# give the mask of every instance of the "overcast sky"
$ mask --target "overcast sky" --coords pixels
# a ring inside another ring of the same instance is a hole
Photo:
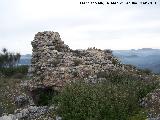
[[[73,49],[85,49],[89,47],[95,47],[103,49],[126,49],[151,48],[160,48],[160,3],[152,5],[140,5],[142,4],[134,5],[93,5],[89,4],[85,5],[81,5],[80,2],[85,0],[0,0],[0,50],[4,47],[8,48],[11,51],[19,52],[23,54],[31,53],[32,51],[31,41],[33,40],[36,33],[40,31],[50,31],[59,32],[61,39]],[[141,1],[137,0],[139,2]]]

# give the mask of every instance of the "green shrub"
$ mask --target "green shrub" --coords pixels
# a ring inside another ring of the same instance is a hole
[[[129,119],[130,120],[146,120],[148,118],[146,117],[147,115],[146,111],[142,109],[142,111],[138,111],[140,112],[136,114]]]
[[[153,74],[151,70],[146,68],[144,69],[138,69],[137,74],[141,75],[142,74],[149,75]]]
[[[112,50],[108,49],[104,50],[105,53],[109,53],[112,54]]]
[[[73,60],[75,66],[79,66],[78,65],[82,64],[82,60],[77,58]]]
[[[149,69],[143,69],[142,71],[148,75],[152,73],[153,72]]]
[[[111,60],[113,65],[118,65],[119,63],[118,59],[114,58]]]
[[[18,73],[19,74],[23,75],[23,76],[27,75],[28,71],[28,66],[26,65],[22,65],[24,66],[10,67],[6,67],[0,68],[0,73],[1,73],[6,77],[11,77]]]
[[[132,117],[132,120],[137,119],[137,120],[143,117],[144,119],[144,116],[139,115],[139,113],[142,109],[139,102],[145,95],[153,90],[156,86],[155,82],[149,84],[145,81],[137,80],[137,78],[130,76],[126,74],[117,74],[113,72],[108,75],[104,76],[106,77],[107,81],[103,81],[102,83],[92,84],[88,84],[82,81],[78,81],[69,85],[66,85],[62,91],[57,97],[53,98],[53,102],[58,104],[57,114],[61,115],[63,120],[130,120]],[[136,117],[139,116],[139,118]]]
[[[24,76],[24,74],[20,73],[16,73],[11,77],[17,79],[22,79]]]

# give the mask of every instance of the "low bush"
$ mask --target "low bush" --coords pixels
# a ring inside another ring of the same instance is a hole
[[[111,60],[113,65],[117,65],[120,64],[118,60],[119,59],[114,58],[112,59]]]
[[[146,69],[141,70],[148,75],[149,75],[153,72],[151,70],[146,68]]]
[[[57,112],[62,118],[64,120],[128,120],[141,119],[145,118],[145,116],[140,114],[140,111],[142,111],[142,107],[141,107],[139,102],[146,94],[150,92],[157,87],[157,86],[156,82],[151,83],[148,85],[147,81],[136,80],[138,79],[136,77],[130,76],[126,74],[122,74],[110,73],[111,74],[105,76],[107,80],[108,81],[103,81],[102,83],[92,84],[88,84],[82,81],[78,81],[75,83],[70,84],[65,86],[61,93],[58,96],[54,97],[52,102],[57,103],[58,107]]]
[[[14,67],[6,67],[0,68],[0,73],[4,75],[5,77],[9,77],[16,76],[16,74],[20,74],[21,74],[21,76],[19,75],[21,77],[23,75],[23,76],[27,75],[28,71],[28,67],[30,66],[24,65],[20,66]],[[17,76],[18,76],[18,75],[17,75]]]
[[[18,79],[22,79],[24,76],[24,74],[20,73],[14,73],[16,74],[12,75],[12,78]]]
[[[75,66],[79,66],[78,65],[82,64],[82,60],[77,58],[73,60]]]
[[[149,69],[145,68],[146,69],[139,69],[138,67],[137,72],[137,74],[141,75],[142,74],[146,75],[150,75],[154,73]]]
[[[112,50],[108,49],[104,50],[105,53],[109,53],[112,54]]]

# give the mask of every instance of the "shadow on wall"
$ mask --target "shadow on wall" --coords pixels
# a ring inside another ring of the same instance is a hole
[[[58,94],[58,92],[52,89],[54,88],[50,87],[46,87],[44,88],[38,88],[30,92],[31,95],[35,104],[35,105],[40,106],[42,106],[49,105],[53,97]]]

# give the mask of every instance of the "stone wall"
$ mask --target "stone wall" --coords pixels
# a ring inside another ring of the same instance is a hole
[[[54,87],[54,89],[59,88],[61,88],[65,83],[77,80],[79,80],[83,79],[88,82],[94,82],[94,83],[101,79],[101,78],[96,75],[101,72],[105,72],[118,69],[119,67],[118,60],[114,57],[113,56],[111,51],[109,50],[102,50],[94,48],[89,48],[86,50],[74,50],[70,49],[68,45],[64,44],[64,42],[62,41],[58,32],[46,31],[44,32],[39,32],[36,34],[32,43],[33,50],[31,63],[32,63],[31,67],[31,71],[33,75],[33,79],[32,81],[31,88],[40,87]]]

